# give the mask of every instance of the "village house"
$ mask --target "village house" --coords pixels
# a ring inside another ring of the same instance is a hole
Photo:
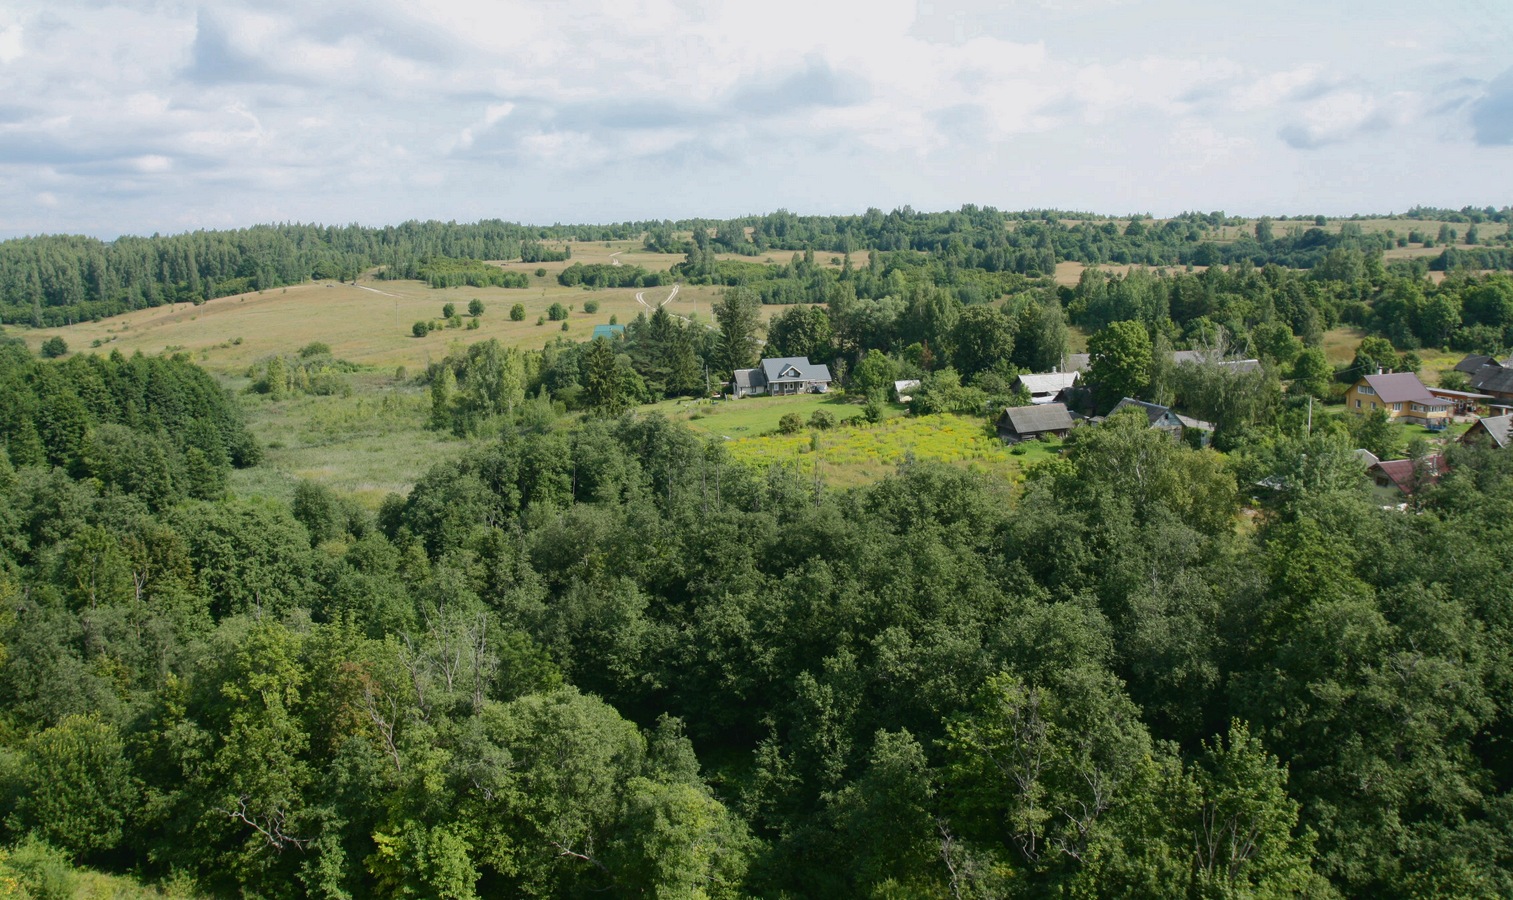
[[[1438,483],[1446,468],[1443,456],[1439,454],[1431,454],[1418,460],[1404,459],[1379,461],[1368,468],[1367,473],[1372,479],[1375,488],[1374,494],[1385,506],[1401,502],[1403,497],[1411,496],[1420,488]]]
[[[1021,387],[1030,395],[1032,404],[1048,404],[1056,401],[1063,391],[1076,385],[1079,379],[1079,373],[1075,371],[1018,375],[1013,386],[1016,391]]]
[[[1064,438],[1074,426],[1074,421],[1066,406],[1060,403],[1048,403],[1036,405],[1005,408],[997,423],[998,436],[1007,443],[1013,444],[1047,435]]]
[[[1495,399],[1488,401],[1488,405],[1503,408],[1513,408],[1513,368],[1496,364],[1482,366],[1470,379],[1472,389]]]
[[[1513,441],[1513,415],[1507,414],[1498,416],[1481,418],[1468,429],[1459,439],[1462,444],[1486,443],[1500,449],[1506,449]]]
[[[1455,404],[1454,400],[1434,396],[1412,372],[1364,375],[1345,394],[1346,407],[1353,412],[1364,414],[1379,408],[1384,410],[1390,419],[1422,425],[1431,428],[1444,428],[1449,421]]]
[[[1215,426],[1208,422],[1179,414],[1168,407],[1131,398],[1125,397],[1113,408],[1105,419],[1126,409],[1134,408],[1146,415],[1151,428],[1167,432],[1180,441],[1188,431],[1195,431],[1201,434],[1200,444],[1206,446]]]
[[[810,363],[807,357],[764,358],[756,368],[735,370],[732,388],[735,398],[765,394],[778,395],[790,395],[804,393],[825,393],[830,389],[831,375],[826,365]]]

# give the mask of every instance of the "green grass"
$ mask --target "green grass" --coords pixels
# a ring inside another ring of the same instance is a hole
[[[896,416],[876,425],[858,424],[825,431],[806,430],[796,435],[771,434],[731,440],[727,445],[734,459],[761,469],[773,465],[793,466],[803,477],[817,476],[829,486],[843,488],[869,483],[885,477],[909,459],[942,462],[1011,481],[1019,480],[1026,465],[1058,455],[1061,442],[1029,442],[1012,448],[1004,445],[984,420],[954,415],[936,415],[920,417]],[[812,436],[818,436],[818,451],[811,449]]]
[[[807,420],[817,410],[827,410],[840,422],[862,413],[862,406],[838,393],[773,397],[755,397],[736,400],[670,400],[642,408],[642,411],[656,411],[676,420],[685,422],[697,431],[733,439],[767,434],[776,431],[783,415],[793,412]],[[902,415],[907,411],[902,405],[890,404],[887,411],[888,416]]]
[[[388,492],[405,493],[432,465],[458,457],[469,444],[426,428],[430,407],[429,391],[421,387],[395,383],[388,375],[352,375],[354,390],[351,396],[301,396],[275,401],[259,395],[242,395],[250,430],[266,451],[262,465],[233,473],[232,488],[239,495],[260,495],[289,500],[298,480],[307,478],[353,496],[365,505],[375,509]]]

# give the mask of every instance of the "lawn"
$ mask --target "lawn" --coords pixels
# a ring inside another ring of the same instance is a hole
[[[817,410],[829,411],[839,422],[862,414],[861,406],[837,392],[826,394],[807,394],[777,397],[752,397],[735,400],[668,400],[641,409],[659,412],[673,419],[687,423],[694,430],[730,439],[763,435],[777,431],[779,420],[787,413],[797,413],[807,421]],[[902,405],[890,404],[887,411],[890,416],[902,415],[906,410]]]
[[[1030,442],[1012,447],[1005,446],[982,419],[952,415],[936,415],[920,417],[898,416],[875,425],[865,424],[849,425],[823,431],[809,430],[793,435],[772,434],[732,440],[726,444],[734,459],[759,468],[775,465],[793,466],[804,477],[816,477],[831,487],[844,488],[874,482],[896,471],[899,465],[910,460],[943,462],[1011,481],[1019,480],[1024,466],[1059,454],[1060,442]]]

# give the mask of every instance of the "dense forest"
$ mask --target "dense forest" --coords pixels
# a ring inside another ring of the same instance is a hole
[[[43,362],[12,341],[0,353],[0,830],[19,858],[45,844],[72,863],[192,882],[209,895],[280,897],[658,896],[1503,897],[1513,893],[1513,616],[1506,557],[1513,517],[1513,454],[1457,448],[1448,474],[1403,513],[1371,505],[1344,430],[1283,414],[1256,425],[1230,455],[1176,444],[1136,415],[1075,432],[1064,455],[1033,468],[1019,487],[949,467],[912,463],[873,486],[834,492],[779,467],[758,474],[680,425],[606,405],[574,418],[538,389],[566,349],[530,361],[484,342],[448,365],[447,415],[492,418],[494,435],[372,512],[316,483],[301,482],[290,505],[229,495],[224,474],[259,459],[232,399],[183,357],[88,357]],[[601,340],[579,352],[582,371],[619,364]],[[664,320],[644,328],[673,347],[695,336]]]
[[[621,239],[684,257],[668,271],[573,262],[557,278],[569,287],[721,286],[711,322],[642,314],[614,340],[554,340],[535,351],[480,340],[429,365],[430,427],[470,439],[466,451],[374,508],[308,480],[285,502],[233,494],[231,470],[262,464],[237,398],[183,355],[69,355],[59,338],[38,357],[0,333],[0,887],[33,890],[43,862],[100,869],[222,896],[293,897],[1503,897],[1513,895],[1513,532],[1513,453],[1453,445],[1443,477],[1394,510],[1373,503],[1354,449],[1401,450],[1385,418],[1312,415],[1365,371],[1419,369],[1421,351],[1505,354],[1513,347],[1513,276],[1507,239],[1470,234],[1510,210],[1412,210],[1398,236],[1304,219],[1261,220],[1239,237],[1222,213],[1092,224],[1086,213],[963,211],[637,223],[595,229],[417,223],[386,229],[286,226],[137,239],[32,238],[0,244],[0,317],[49,324],[317,277],[351,278],[374,267],[436,285],[515,284],[483,259],[569,260],[545,241]],[[1019,481],[911,459],[879,483],[841,491],[778,464],[762,470],[733,461],[726,445],[636,407],[667,396],[703,396],[760,356],[794,355],[829,364],[863,421],[877,420],[894,379],[918,378],[911,410],[979,416],[1017,402],[1013,376],[1065,366],[1076,328],[1089,337],[1087,412],[1104,413],[1124,395],[1172,404],[1215,425],[1210,447],[1175,442],[1133,414],[1081,429]],[[278,402],[291,394],[345,394],[354,367],[318,341],[255,364],[248,389]],[[1343,324],[1365,331],[1352,361],[1330,364],[1323,335]],[[1134,264],[1120,275],[1089,267],[1074,286],[1045,277],[1065,259]],[[1384,261],[1383,250],[1406,240],[1461,244],[1434,256]],[[1174,349],[1208,351],[1207,361],[1175,366]]]

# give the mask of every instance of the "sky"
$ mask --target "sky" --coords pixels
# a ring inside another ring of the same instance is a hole
[[[1513,3],[1508,0],[1216,3],[1206,0],[745,0],[573,0],[572,4],[428,0],[220,0],[212,3],[8,0],[0,6],[0,237],[69,232],[105,238],[281,222],[395,224],[409,219],[504,220],[541,224],[736,216],[782,209],[818,214],[985,205],[1005,209],[1058,208],[1116,215],[1224,210],[1232,215],[1401,212],[1413,206],[1513,205]]]

